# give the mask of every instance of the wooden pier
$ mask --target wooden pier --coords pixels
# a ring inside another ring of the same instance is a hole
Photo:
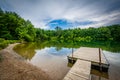
[[[68,73],[63,80],[90,80],[90,74],[91,66],[91,62],[81,60],[77,60],[73,67],[71,69]]]
[[[91,70],[91,68],[93,68],[97,69],[101,71],[107,72],[109,67],[109,63],[106,58],[102,51],[102,49],[98,48],[92,48],[84,47],[80,47],[79,49],[70,55],[68,57],[68,61],[71,63],[75,63],[73,66],[64,78],[63,80],[91,80],[90,74]]]

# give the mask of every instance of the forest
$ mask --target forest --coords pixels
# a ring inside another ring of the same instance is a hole
[[[33,24],[28,20],[26,20],[21,17],[16,13],[15,12],[3,11],[0,7],[0,42],[4,41],[5,40],[16,40],[28,42],[45,41],[45,40],[50,41],[54,41],[67,42],[71,42],[73,41],[78,42],[83,41],[87,42],[94,41],[104,41],[108,40],[115,41],[119,41],[120,39],[120,25],[118,24],[107,26],[102,26],[98,28],[91,27],[83,29],[79,28],[69,29],[62,29],[61,27],[57,26],[56,27],[54,30],[46,30],[38,28],[35,28]]]

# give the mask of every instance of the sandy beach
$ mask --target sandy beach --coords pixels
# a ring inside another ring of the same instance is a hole
[[[14,51],[13,49],[15,45],[19,44],[17,43],[13,44],[10,44],[9,46],[4,49],[0,51],[0,56],[1,54],[2,60],[0,62],[0,80],[51,80],[51,78],[46,74],[48,73],[46,73],[39,68],[36,68],[38,67],[32,65],[32,64],[27,63],[22,57],[15,52]]]

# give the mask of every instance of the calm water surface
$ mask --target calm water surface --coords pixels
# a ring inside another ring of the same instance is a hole
[[[17,45],[14,49],[17,53],[24,57],[28,62],[40,68],[46,72],[53,80],[62,80],[69,70],[71,68],[69,67],[68,66],[67,56],[71,54],[72,52],[72,48],[67,46],[67,47],[65,46],[61,47],[60,45],[54,46],[56,45],[49,45],[44,44],[44,45],[40,43],[41,44],[31,43],[26,43],[28,44],[23,44]],[[110,65],[109,71],[110,72],[106,73],[108,77],[106,79],[106,77],[94,74],[92,74],[92,80],[120,80],[120,54],[119,50],[117,50],[113,48],[109,47],[111,49],[117,52],[107,51],[108,49],[109,48],[104,48],[107,49],[107,50],[103,50],[104,53],[109,61]],[[74,47],[74,51],[78,49],[80,46],[76,47]],[[89,45],[88,47],[90,47]],[[94,47],[93,45],[92,47]],[[119,47],[118,45],[117,47]]]
[[[71,52],[71,49],[65,48],[60,49],[62,50],[57,51],[55,47],[49,47],[51,48],[46,47],[46,48],[39,50],[35,50],[36,54],[28,61],[34,65],[38,66],[39,67],[51,76],[53,80],[55,79],[56,80],[62,80],[62,79],[68,71],[68,70],[71,68],[67,67],[67,54],[68,56]]]

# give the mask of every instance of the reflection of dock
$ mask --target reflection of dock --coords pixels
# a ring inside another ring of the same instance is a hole
[[[108,71],[109,64],[107,60],[102,52],[103,51],[99,48],[92,48],[82,47],[80,48],[72,54],[68,56],[68,61],[72,63],[75,63],[71,69],[68,73],[64,78],[63,80],[91,80],[90,74],[91,72],[91,68],[94,68],[101,71],[106,72]]]

